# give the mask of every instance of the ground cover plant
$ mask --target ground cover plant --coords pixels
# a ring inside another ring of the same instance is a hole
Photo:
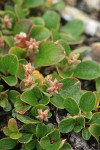
[[[12,0],[5,4],[0,5],[4,7],[0,11],[0,121],[0,150],[39,150],[65,150],[78,149],[78,147],[73,147],[70,140],[70,135],[73,133],[79,133],[84,140],[89,141],[92,137],[99,145],[100,131],[100,65],[94,61],[82,61],[83,56],[77,50],[73,51],[73,47],[75,46],[75,48],[85,40],[82,36],[84,32],[84,26],[82,21],[76,19],[66,23],[64,23],[58,11],[65,9],[65,5],[64,1],[59,1],[58,3],[54,3],[50,0]],[[95,85],[92,91],[82,87],[83,81],[93,82]]]

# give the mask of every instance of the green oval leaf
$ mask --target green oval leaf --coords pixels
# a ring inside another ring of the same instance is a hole
[[[8,100],[9,99],[5,98],[1,100],[0,101],[0,105],[1,107],[6,108],[8,105]]]
[[[17,102],[17,97],[21,94],[19,92],[15,90],[11,90],[8,95],[9,98],[12,103],[15,104],[16,100]]]
[[[78,104],[80,99],[80,98],[82,94],[82,91],[80,89],[80,81],[75,78],[67,78],[60,81],[63,83],[61,92],[59,92],[59,93],[64,99],[68,97],[70,97],[74,99]]]
[[[12,106],[8,101],[8,104],[6,108],[4,108],[4,111],[8,112],[12,110]]]
[[[41,123],[37,120],[35,120],[29,117],[30,116],[22,115],[17,115],[17,119],[22,122],[26,124],[34,124]]]
[[[19,47],[11,47],[9,51],[9,54],[14,54],[15,55],[20,59],[25,56],[26,51]]]
[[[60,150],[72,150],[72,148],[70,144],[68,143],[64,143],[64,144],[61,148]]]
[[[28,8],[34,8],[38,7],[42,5],[44,1],[42,0],[32,0],[34,1],[30,0],[24,0],[24,6]]]
[[[64,26],[61,28],[61,31],[65,33],[70,34],[74,36],[74,35],[77,36],[81,34],[82,34],[82,33],[84,30],[84,25],[82,21],[77,19],[75,19],[69,22]]]
[[[60,137],[59,130],[55,130],[48,135],[41,138],[40,143],[41,147],[44,149],[48,150],[53,149],[58,150],[60,146],[61,142],[59,141]],[[50,142],[52,138],[53,141],[54,139],[54,143],[51,144]]]
[[[2,79],[10,86],[15,86],[17,83],[17,78],[14,76],[6,76],[8,77],[2,76]]]
[[[22,80],[23,79],[25,78],[25,71],[23,67],[23,64],[21,63],[19,63],[18,72],[17,73],[17,77]]]
[[[58,14],[54,11],[48,11],[44,13],[43,18],[45,22],[45,26],[49,29],[58,29],[60,25],[60,18]],[[51,16],[53,17],[50,17]]]
[[[63,109],[64,107],[64,98],[59,95],[58,93],[57,95],[56,95],[50,99],[50,102],[55,106],[60,109]]]
[[[35,148],[36,142],[35,140],[31,140],[30,142],[25,144],[25,146],[26,150],[33,150]]]
[[[61,39],[57,41],[59,43],[63,46],[66,53],[66,56],[70,56],[69,55],[71,51],[71,50],[69,46],[66,41],[63,40]]]
[[[75,117],[76,120],[75,125],[73,131],[77,133],[80,132],[85,124],[85,120],[83,116],[79,116]]]
[[[72,131],[74,127],[75,121],[75,119],[73,118],[67,118],[69,119],[65,119],[61,121],[59,125],[59,129],[61,133],[68,133]]]
[[[91,124],[99,124],[100,126],[100,112],[96,112],[98,113],[94,113],[92,117],[89,122]]]
[[[94,93],[90,92],[85,92],[87,93],[83,94],[81,98],[79,103],[80,107],[83,112],[88,112],[92,111],[95,106],[96,102],[96,97]]]
[[[12,47],[14,44],[14,38],[9,36],[4,36],[3,38],[5,42],[6,42],[9,47]]]
[[[60,139],[60,133],[58,129],[55,129],[54,131],[49,134],[50,139],[54,139],[52,140],[57,141]]]
[[[17,4],[21,5],[23,2],[23,0],[11,0],[16,4]]]
[[[38,41],[40,41],[48,39],[50,37],[50,33],[48,29],[42,26],[34,26],[33,28],[30,36],[33,38],[34,38]]]
[[[32,139],[33,134],[32,136],[32,134],[24,133],[22,135],[18,140],[20,143],[29,143]]]
[[[44,20],[40,17],[32,17],[30,18],[35,25],[44,26],[45,26],[45,24]]]
[[[83,39],[79,36],[77,36],[69,34],[64,33],[60,32],[62,33],[59,33],[60,39],[62,39],[66,41],[67,41],[67,43],[71,45],[78,44],[82,43]]]
[[[84,115],[85,118],[91,119],[92,115],[92,112],[86,112]]]
[[[11,129],[10,131],[8,127],[4,127],[3,129],[3,133],[7,136],[8,136],[12,133]]]
[[[27,33],[27,35],[32,28],[33,24],[30,20],[26,19],[22,19],[24,20],[19,20],[16,24],[14,28],[14,33],[15,35],[20,33],[21,32]]]
[[[28,90],[24,92],[23,93],[21,96],[21,100],[26,103],[32,105],[30,106],[34,106],[38,104],[44,104],[44,105],[48,104],[49,100],[49,97],[46,95],[41,93],[41,91],[36,87],[32,88],[34,89]]]
[[[99,143],[100,133],[100,125],[96,124],[92,124],[89,128],[89,132],[93,135],[91,136],[95,136],[94,137]]]
[[[13,75],[15,75],[17,73],[18,69],[18,60],[16,56],[11,54],[6,54],[8,55],[1,56],[0,59],[0,72],[1,72],[5,74],[5,73],[8,74],[6,73]]]
[[[18,18],[19,19],[24,19],[25,18],[25,14],[23,10],[20,5],[17,5],[16,3],[15,7],[15,11],[16,15]]]
[[[0,140],[0,149],[2,150],[6,150],[4,149],[9,150],[10,150],[14,148],[16,145],[17,143],[18,142],[10,138],[4,138]]]
[[[85,127],[85,121],[84,116],[77,116],[76,119],[76,126],[79,125],[83,127],[84,125]]]
[[[47,131],[47,128],[45,124],[38,124],[36,128],[36,134],[37,138],[41,138],[46,135]]]
[[[89,80],[94,79],[100,76],[100,65],[93,61],[85,61],[83,62],[82,62],[79,64],[77,66],[74,73],[74,76],[81,79],[85,79]]]
[[[39,52],[36,56],[36,58],[35,62],[34,62],[36,66],[48,66],[56,64],[62,60],[65,56],[65,53],[63,47],[62,47],[59,45],[52,42],[44,42],[46,43],[42,43],[39,48]]]
[[[19,139],[22,135],[22,133],[16,132],[12,133],[10,135],[11,140],[12,139]]]
[[[84,128],[82,131],[82,136],[85,140],[89,140],[89,139],[91,135],[91,134],[88,129],[89,128]]]
[[[13,132],[18,132],[18,128],[16,120],[13,118],[11,118],[8,122],[8,128]]]
[[[42,123],[40,124],[38,124],[36,128],[36,134],[37,138],[41,138],[46,135],[53,131],[54,129],[54,128],[53,124],[49,123],[51,124],[46,125]]]
[[[56,67],[57,67],[57,70],[60,77],[64,79],[70,77],[72,77],[73,73],[73,70],[69,68],[68,70],[68,63],[67,65],[66,60],[63,60],[59,63],[58,63]]]
[[[79,113],[79,109],[78,105],[75,100],[70,97],[69,97],[65,99],[64,103],[64,107],[69,113],[73,115],[77,115]]]
[[[36,133],[36,125],[34,124],[24,124],[21,129],[22,130],[26,133],[32,133],[34,136]]]
[[[30,106],[34,106],[38,104],[38,102],[36,96],[37,94],[34,90],[33,88],[32,90],[28,90],[24,92],[23,93],[21,96],[21,100],[26,103],[32,105]]]

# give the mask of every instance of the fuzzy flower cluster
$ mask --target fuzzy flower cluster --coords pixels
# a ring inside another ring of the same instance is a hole
[[[47,81],[50,87],[49,88],[48,87],[46,91],[51,94],[54,95],[59,93],[60,90],[61,92],[61,88],[63,84],[58,82],[58,80],[56,79],[53,81],[51,81],[52,76],[50,75],[49,74],[46,78]]]
[[[39,49],[38,51],[40,42],[36,41],[34,38],[30,38],[29,42],[28,40],[27,42],[27,37],[26,33],[22,32],[19,33],[21,34],[17,34],[14,39],[15,41],[15,45],[23,48],[23,47],[27,47],[28,49],[28,51],[31,55],[33,53],[34,54],[38,53]]]
[[[2,38],[0,38],[0,48],[4,47],[4,42]]]
[[[40,42],[37,42],[35,39],[31,38],[30,37],[30,41],[26,41],[26,46],[28,46],[28,49],[29,53],[35,53],[33,54],[38,53],[39,49],[38,51]]]
[[[26,33],[22,32],[19,33],[21,34],[17,34],[14,39],[15,43],[13,43],[17,46],[21,47],[21,48],[25,47],[26,43],[27,37]]]
[[[38,109],[38,116],[36,116],[37,119],[47,121],[48,123],[48,118],[47,118],[49,110],[48,109],[43,112],[42,109]]]
[[[78,60],[80,54],[79,53],[75,54],[76,53],[71,52],[69,57],[67,56],[66,55],[66,59],[68,63],[68,65],[73,66],[71,65],[75,65],[81,62],[79,61],[81,60]]]
[[[23,81],[25,84],[25,86],[31,86],[33,83],[33,79],[32,74],[35,69],[36,68],[32,67],[31,63],[26,64],[28,65],[23,65],[23,67],[25,71],[25,79],[24,77]]]
[[[13,19],[11,18],[10,18],[9,14],[8,14],[3,17],[5,18],[1,18],[1,26],[2,28],[6,28],[11,29],[12,27],[12,23]]]

